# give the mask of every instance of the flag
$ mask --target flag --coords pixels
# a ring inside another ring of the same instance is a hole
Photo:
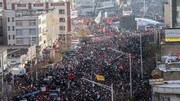
[[[104,14],[106,19],[108,17],[108,13],[106,12]]]
[[[177,52],[176,54],[177,58],[180,58],[180,52]]]
[[[41,91],[45,92],[50,90],[46,87],[41,87]]]
[[[69,73],[68,75],[68,79],[73,79],[77,76],[73,73]]]
[[[99,24],[101,20],[101,15],[102,17],[101,12],[101,10],[98,15],[95,19],[95,22]]]
[[[105,77],[102,75],[96,75],[97,82],[98,81],[105,81]]]
[[[125,67],[123,67],[125,66],[121,64],[119,68],[123,70],[124,70]]]
[[[109,24],[112,24],[112,18],[107,18],[106,22]]]
[[[89,24],[88,23],[88,21],[84,19],[82,19],[82,23],[85,25]]]

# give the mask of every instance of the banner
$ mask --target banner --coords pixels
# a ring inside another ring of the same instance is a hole
[[[165,29],[165,42],[180,42],[180,29]]]
[[[101,20],[101,15],[102,17],[101,10],[98,15],[95,19],[95,22],[99,24]]]
[[[77,18],[78,16],[78,11],[71,11],[71,18]]]
[[[105,77],[102,75],[96,75],[97,82],[98,81],[105,81]]]

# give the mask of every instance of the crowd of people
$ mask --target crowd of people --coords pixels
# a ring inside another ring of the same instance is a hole
[[[14,77],[14,85],[17,92],[12,101],[18,101],[23,99],[27,99],[29,101],[111,101],[111,91],[104,88],[100,86],[87,81],[81,78],[84,78],[109,86],[113,83],[114,93],[114,101],[122,101],[130,99],[130,87],[129,83],[130,79],[129,64],[129,54],[131,54],[132,66],[132,81],[133,93],[132,91],[134,101],[148,101],[150,98],[150,88],[148,84],[148,80],[149,74],[148,76],[145,70],[144,75],[144,79],[141,78],[140,63],[141,62],[140,57],[140,40],[138,33],[125,33],[123,34],[119,34],[105,35],[102,40],[101,37],[97,37],[90,42],[86,43],[87,42],[80,43],[77,49],[66,52],[63,57],[63,60],[41,68],[42,68],[43,72],[39,72],[37,80],[32,80],[28,75],[18,76]],[[150,32],[148,33],[139,33],[142,37],[142,46],[146,45],[152,40],[150,39],[154,34]],[[96,76],[101,74],[104,78],[104,80],[99,81]]]

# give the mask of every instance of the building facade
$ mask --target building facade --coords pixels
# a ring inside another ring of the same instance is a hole
[[[54,9],[67,9],[66,17],[68,15],[70,15],[70,4],[69,2],[45,2],[43,3],[15,3],[7,4],[5,7],[4,5],[3,16],[4,29],[3,27],[4,33],[4,43],[5,41],[7,45],[27,45],[38,44],[39,39],[38,30],[38,16],[44,13],[46,13],[51,11]],[[70,16],[69,16],[67,20],[69,26],[67,30],[69,31],[71,30],[70,20]],[[65,15],[64,13],[63,15]]]
[[[180,1],[178,0],[166,0],[166,2],[164,4],[164,18],[165,24],[171,28],[180,28]]]
[[[39,34],[39,45],[43,48],[47,47],[48,46],[52,46],[55,42],[57,40],[67,41],[67,40],[71,33],[71,27],[70,10],[70,4],[71,3],[68,2],[64,3],[64,6],[57,8],[51,11],[52,12],[45,13],[39,16],[38,18],[39,26],[38,24]]]

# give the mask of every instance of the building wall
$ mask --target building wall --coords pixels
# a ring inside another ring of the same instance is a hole
[[[46,46],[53,45],[53,44],[55,41],[63,36],[67,35],[65,34],[70,34],[71,30],[71,26],[70,11],[70,3],[68,2],[66,2],[65,5],[60,7],[56,8],[53,10],[47,13],[40,15],[38,19],[42,22],[44,19],[44,23],[40,23],[38,27],[39,27],[39,36],[40,36],[42,40],[40,40],[39,45],[42,47]],[[60,13],[63,9],[64,13]],[[43,34],[44,30],[46,34],[43,35]]]
[[[51,11],[52,9],[63,9],[65,10],[65,14],[60,15],[62,16],[66,16],[68,18],[64,21],[67,21],[66,25],[67,27],[65,31],[65,32],[70,31],[71,31],[70,18],[70,3],[68,2],[46,2],[44,3],[12,3],[7,5],[6,10],[4,10],[4,16],[3,14],[4,22],[5,26],[4,31],[6,35],[5,40],[6,38],[6,44],[9,45],[25,45],[38,44],[38,15],[43,13]],[[13,18],[14,18],[14,22],[10,21],[7,20]],[[18,23],[22,23],[21,25],[17,26],[14,25]],[[59,10],[55,13],[58,14],[59,12]],[[7,28],[13,29],[15,30],[10,30]],[[55,27],[57,29],[59,29],[59,25],[57,28]],[[30,35],[31,31],[33,34]],[[33,21],[35,23],[32,25]],[[19,33],[23,33],[21,34],[19,36]],[[51,28],[52,26],[48,27]],[[60,33],[64,34],[63,32]],[[56,32],[59,33],[61,32]],[[30,24],[31,22],[31,26]],[[59,19],[58,20],[59,22]],[[31,41],[32,40],[34,41]]]
[[[163,72],[163,77],[165,81],[172,80],[180,80],[180,72],[178,71],[176,72]]]
[[[164,21],[166,25],[172,27],[172,13],[171,10],[172,12],[171,8],[172,10],[170,2],[166,2],[165,4],[164,2]]]
[[[174,55],[176,55],[177,51],[178,53],[180,49],[180,45],[178,44],[163,44],[165,45],[161,45],[161,55],[163,56],[164,55],[168,55],[170,52]]]
[[[180,95],[174,94],[165,94],[159,93],[155,93],[154,95],[153,93],[152,100],[153,101],[180,101]]]

